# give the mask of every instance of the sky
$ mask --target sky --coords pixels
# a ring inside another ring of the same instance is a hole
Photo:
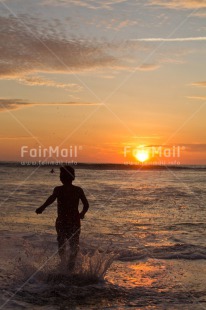
[[[206,164],[206,4],[206,0],[115,0],[111,1],[83,0],[0,0],[0,161],[62,161],[136,164],[141,162],[152,164]]]

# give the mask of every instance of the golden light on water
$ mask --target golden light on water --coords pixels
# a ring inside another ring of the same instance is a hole
[[[138,286],[148,288],[154,286],[152,285],[156,282],[157,278],[159,282],[160,283],[164,277],[165,266],[159,266],[158,264],[156,265],[154,261],[150,260],[146,262],[136,262],[130,263],[132,262],[122,265],[118,265],[114,262],[111,267],[105,278],[111,283],[114,284],[118,283],[120,286],[128,288],[133,288]]]
[[[138,150],[135,155],[135,157],[138,161],[143,162],[144,162],[149,159],[149,153],[148,151],[143,149],[144,150]]]

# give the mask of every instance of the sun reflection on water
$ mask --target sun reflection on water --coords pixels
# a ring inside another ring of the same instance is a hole
[[[143,287],[151,287],[154,285],[156,286],[157,281],[163,278],[163,274],[165,270],[165,266],[156,265],[153,260],[149,260],[145,262],[141,262],[127,263],[125,266],[125,263],[113,263],[113,264],[108,273],[106,276],[106,280],[107,280],[113,284],[118,284],[118,285],[126,288]]]

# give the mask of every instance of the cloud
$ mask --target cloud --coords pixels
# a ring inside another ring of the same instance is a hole
[[[131,137],[134,139],[159,139],[163,137],[159,135],[157,135],[153,134],[155,135],[141,136],[135,136]]]
[[[186,37],[184,38],[148,38],[136,39],[132,39],[132,41],[147,42],[152,42],[150,43],[157,42],[191,42],[196,41],[194,42],[199,41],[206,41],[206,37]]]
[[[44,0],[42,3],[42,5],[48,5],[61,6],[59,5],[65,6],[69,6],[73,5],[76,6],[83,7],[94,10],[101,9],[105,9],[109,10],[113,9],[114,5],[119,4],[126,2],[129,2],[126,0],[114,0],[110,1],[106,0],[102,1],[96,0],[69,0],[71,1],[65,0],[60,0],[62,1],[54,0]]]
[[[61,88],[70,91],[77,92],[81,90],[83,88],[79,85],[74,83],[61,83],[51,80],[35,75],[27,75],[25,76],[21,76],[18,78],[17,79],[19,83],[31,86],[43,86]]]
[[[77,92],[81,90],[80,85],[74,83],[70,84],[63,83],[41,77],[41,75],[53,73],[76,74],[86,72],[93,72],[97,73],[108,69],[111,71],[107,75],[110,79],[114,71],[130,71],[135,67],[136,51],[141,52],[149,52],[153,47],[147,44],[145,39],[118,41],[111,42],[103,40],[99,41],[92,39],[91,40],[78,38],[74,36],[69,39],[65,29],[67,25],[58,20],[47,22],[40,19],[28,16],[19,16],[19,19],[11,16],[5,17],[0,16],[0,39],[2,43],[0,51],[0,79],[11,79],[16,80],[20,83],[31,86],[42,86],[55,87],[73,92]],[[156,64],[143,64],[138,70],[147,71],[154,70],[160,67]],[[123,24],[117,24],[117,28],[124,27],[130,23],[126,19]],[[154,63],[164,63],[160,60],[154,60]],[[175,54],[172,50],[172,59]]]
[[[40,72],[55,73],[71,73],[79,71],[88,70],[109,66],[117,62],[115,57],[107,53],[105,48],[93,39],[93,42],[74,38],[70,40],[65,37],[65,34],[51,25],[41,25],[41,20],[22,16],[21,17],[24,21],[24,25],[20,19],[10,16],[8,18],[0,16],[0,41],[4,43],[1,45],[0,54],[1,61],[0,64],[0,78],[5,77],[9,78],[23,76]]]
[[[189,99],[195,100],[206,101],[206,96],[187,96],[188,100]]]
[[[201,87],[206,87],[206,81],[203,81],[199,82],[194,82],[190,85]]]
[[[44,103],[36,102],[34,103],[29,101],[18,99],[6,99],[0,98],[0,112],[5,112],[9,110],[15,110],[29,107],[36,106],[84,106],[103,105],[100,103],[80,102],[68,102],[50,103]]]
[[[33,104],[29,102],[18,99],[0,99],[0,112],[9,110],[13,110],[20,109],[26,107],[32,106]]]
[[[118,31],[124,28],[129,27],[135,26],[139,24],[139,22],[135,20],[127,19],[129,18],[123,19],[121,18],[123,17],[114,17],[106,19],[101,19],[97,16],[96,16],[88,21],[87,20],[88,25],[93,26],[94,26],[97,28],[105,29],[109,30],[111,29],[117,31]]]
[[[150,0],[149,3],[153,5],[163,6],[164,7],[174,9],[195,9],[206,8],[206,1],[204,0]]]
[[[178,152],[182,153],[181,154],[186,151],[187,152],[205,152],[206,150],[206,144],[204,143],[189,143],[191,144],[185,143],[179,143],[181,144],[165,145],[148,145],[143,148],[149,148],[152,152],[152,149],[154,153],[155,149],[158,153],[158,148],[162,149],[162,151],[165,149],[169,149],[173,150],[174,149],[177,153],[178,148],[180,150]]]
[[[186,151],[195,152],[205,152],[206,150],[206,144],[184,144],[184,147]]]
[[[139,69],[137,70],[144,71],[153,71],[159,68],[159,65],[153,64],[143,64],[137,68]]]

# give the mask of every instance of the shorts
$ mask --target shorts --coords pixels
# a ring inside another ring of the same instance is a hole
[[[57,240],[60,243],[64,243],[67,238],[71,246],[74,245],[78,245],[79,243],[80,230],[80,226],[68,224],[69,223],[64,223],[58,220],[56,222]]]

